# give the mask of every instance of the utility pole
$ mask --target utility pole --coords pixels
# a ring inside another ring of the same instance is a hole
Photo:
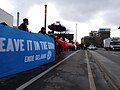
[[[46,20],[47,16],[47,5],[45,3],[45,15],[44,26],[46,30],[46,22],[47,18]]]
[[[76,25],[76,43],[77,41],[77,23]]]

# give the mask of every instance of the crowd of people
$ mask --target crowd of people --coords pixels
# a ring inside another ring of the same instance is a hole
[[[40,33],[45,35],[45,34],[53,38],[55,43],[55,53],[58,54],[61,52],[71,50],[76,50],[76,45],[73,43],[72,43],[65,41],[65,38],[63,37],[59,37],[54,35],[54,31],[52,30],[47,32],[49,33],[46,33],[46,28],[44,27],[42,27],[40,31],[37,33]],[[26,18],[24,18],[22,23],[18,26],[18,29],[28,32],[30,32],[27,26],[29,25],[29,20]],[[1,24],[9,26],[4,22],[1,23]]]

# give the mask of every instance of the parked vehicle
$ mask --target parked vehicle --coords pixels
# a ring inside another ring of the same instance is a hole
[[[103,40],[104,48],[104,49],[109,50],[120,50],[120,38],[115,37],[113,38],[107,38]]]
[[[90,50],[96,50],[97,48],[97,47],[93,45],[89,45],[88,48]]]

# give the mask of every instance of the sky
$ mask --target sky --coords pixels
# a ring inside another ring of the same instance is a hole
[[[111,28],[111,37],[119,37],[120,35],[120,31],[118,28],[120,24],[120,0],[23,0],[0,0],[0,8],[13,15],[14,19],[14,26],[17,25],[17,12],[21,13],[20,14],[20,23],[22,23],[22,19],[24,18],[28,18],[29,20],[29,25],[28,27],[30,31],[37,33],[44,25],[44,5],[47,4],[47,26],[58,21],[63,25],[69,30],[67,33],[74,34],[74,40],[76,40],[76,32],[77,34],[77,41],[80,42],[82,37],[87,36],[89,35],[90,31],[98,31],[100,27],[101,28]],[[47,27],[47,31],[49,30]]]

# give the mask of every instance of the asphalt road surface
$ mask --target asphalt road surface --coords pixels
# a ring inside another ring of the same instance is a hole
[[[106,51],[103,49],[100,50],[95,51],[97,52],[93,51],[90,51],[90,52],[94,58],[97,63],[99,63],[99,64],[104,71],[107,75],[109,78],[111,83],[112,81],[113,85],[115,85],[116,90],[120,90],[120,51]]]
[[[115,83],[115,81],[110,81],[105,77],[109,76],[106,74],[112,74],[108,71],[112,72],[112,70],[114,70],[111,64],[113,64],[111,60],[112,57],[110,58],[111,55],[107,52],[102,49],[99,50],[91,51],[84,50],[72,51],[70,51],[64,52],[59,55],[56,56],[56,61],[52,63],[44,65],[32,70],[25,72],[12,76],[1,79],[0,80],[0,90],[23,90],[21,89],[28,90],[116,90],[118,89],[119,90],[116,84],[114,84]],[[119,60],[115,60],[115,61],[113,67],[118,69],[116,70],[120,70],[119,68],[120,68],[118,64]],[[117,53],[119,59],[119,52],[111,52],[114,56],[115,59],[117,58]],[[115,77],[119,75],[118,71],[114,71],[118,74]],[[110,82],[114,83],[113,84],[112,86]],[[110,76],[113,77],[114,74]],[[119,82],[119,78],[118,80],[117,82]],[[110,80],[112,79],[111,77]]]

